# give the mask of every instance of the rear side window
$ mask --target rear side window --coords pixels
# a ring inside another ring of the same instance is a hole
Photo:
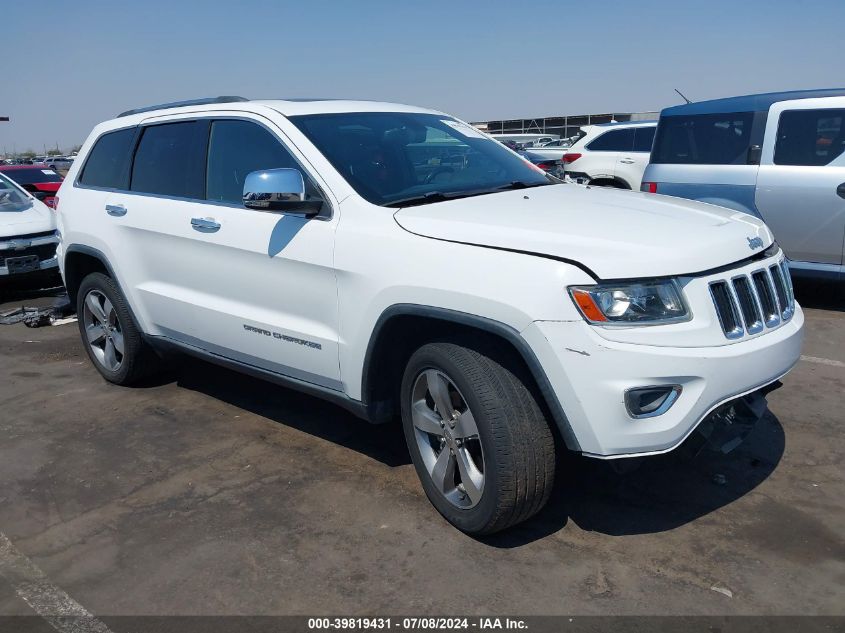
[[[656,129],[656,127],[639,127],[634,129],[634,146],[633,151],[638,152],[651,152]]]
[[[120,189],[128,189],[128,167],[132,144],[136,131],[135,127],[107,133],[97,140],[87,159],[79,179],[80,184],[87,186]]]
[[[204,199],[205,179],[205,157],[208,122],[187,121],[150,126],[144,129],[134,158],[131,181],[131,191],[195,199]]]
[[[297,163],[278,138],[260,126],[252,122],[236,120],[222,120],[213,122],[210,136],[207,175],[207,199],[211,201],[227,202],[242,204],[243,186],[246,175],[253,171],[276,168],[300,168]]]
[[[631,151],[634,144],[634,132],[633,128],[625,128],[627,129],[614,130],[606,132],[585,146],[587,149],[593,151]]]
[[[742,112],[684,116],[661,117],[651,158],[652,163],[673,164],[712,164],[717,165],[746,164],[748,159],[748,150],[751,143],[752,126],[754,118],[754,112]]]
[[[842,154],[845,149],[845,128],[843,124],[845,109],[825,109],[821,110],[801,110],[785,111],[780,115],[773,163],[781,165],[822,166],[828,164]]]

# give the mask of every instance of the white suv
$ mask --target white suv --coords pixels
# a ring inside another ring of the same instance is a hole
[[[346,101],[248,101],[232,96],[131,111],[94,129],[60,190],[61,267],[70,296],[77,303],[82,340],[93,363],[107,381],[128,385],[155,369],[159,353],[178,350],[328,399],[371,422],[389,422],[401,416],[411,457],[430,501],[452,524],[469,533],[491,533],[529,518],[548,500],[555,471],[555,435],[569,450],[604,459],[669,452],[703,424],[713,441],[723,431],[753,424],[766,407],[762,396],[799,358],[804,316],[793,298],[783,256],[765,225],[754,217],[709,205],[640,193],[576,187],[553,181],[516,154],[465,123],[439,112],[395,104]]]
[[[645,170],[648,164],[657,124],[655,121],[634,122],[601,124],[581,127],[583,136],[574,143],[563,157],[564,169],[568,180],[584,184],[639,190]]]

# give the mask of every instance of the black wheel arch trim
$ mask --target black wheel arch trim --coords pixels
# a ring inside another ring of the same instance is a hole
[[[371,417],[375,417],[375,408],[377,403],[368,403],[368,396],[370,392],[370,370],[376,346],[383,328],[393,318],[399,316],[413,316],[430,318],[475,328],[485,332],[499,336],[511,343],[525,363],[531,373],[568,449],[580,453],[581,448],[560,402],[542,366],[531,348],[517,330],[507,324],[484,317],[450,309],[416,304],[395,304],[382,311],[371,333],[364,360],[362,376],[362,400]]]
[[[117,286],[124,298],[127,308],[134,323],[139,332],[142,332],[138,321],[128,296],[124,291],[118,278],[115,273],[113,268],[105,254],[101,251],[95,248],[86,245],[76,244],[70,244],[64,251],[63,257],[65,265],[64,268],[65,283],[67,286],[67,265],[66,265],[68,254],[77,253],[91,257],[99,261],[105,268],[109,276]],[[84,278],[79,280],[80,284]],[[78,287],[74,290],[78,292]],[[68,292],[70,295],[70,288]]]

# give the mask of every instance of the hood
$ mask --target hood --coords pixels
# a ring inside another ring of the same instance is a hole
[[[589,269],[599,280],[679,275],[701,272],[743,260],[764,250],[773,242],[772,235],[762,221],[750,215],[717,206],[653,194],[565,184],[511,191],[400,209],[394,216],[400,226],[412,233],[436,239],[534,253],[573,261]]]
[[[0,238],[6,238],[21,235],[51,231],[56,229],[56,220],[53,212],[43,203],[37,200],[31,200],[32,206],[19,211],[4,211],[0,205]]]

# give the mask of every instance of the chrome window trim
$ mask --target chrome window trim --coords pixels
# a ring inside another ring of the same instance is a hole
[[[311,181],[320,193],[324,203],[328,208],[328,213],[322,211],[310,220],[331,221],[335,215],[335,206],[330,197],[326,194],[327,186],[323,186],[312,170],[305,167],[283,138],[265,123],[247,116],[225,115],[217,114],[213,111],[204,111],[183,116],[188,113],[180,113],[181,118],[139,123],[105,131],[92,143],[92,149],[103,136],[110,133],[133,128],[143,128],[159,125],[198,120],[210,120],[210,124],[219,120],[236,120],[254,123],[263,128],[275,138],[289,154],[296,164]],[[203,204],[221,207],[240,209],[252,213],[267,213],[249,209],[241,204],[209,200],[135,191],[128,189],[88,186],[78,181],[91,153],[89,149],[85,157],[85,162],[78,172],[73,182],[73,188],[112,193],[119,193],[129,195]],[[140,133],[132,150],[132,163],[141,137]],[[210,141],[210,137],[206,157],[206,171]],[[250,112],[254,116],[266,118],[259,114]],[[130,164],[130,187],[131,185],[131,172],[132,164]]]

